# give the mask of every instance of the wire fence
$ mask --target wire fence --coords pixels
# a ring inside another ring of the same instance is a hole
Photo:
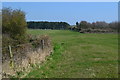
[[[9,47],[14,48],[20,47],[28,44],[32,45],[38,42],[34,41],[32,42],[23,44],[19,44],[14,46],[9,45],[6,47],[2,47],[2,49],[9,49]],[[41,40],[41,44],[42,48],[44,48],[45,42],[44,40]]]

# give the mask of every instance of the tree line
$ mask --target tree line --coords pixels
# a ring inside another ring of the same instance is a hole
[[[61,30],[68,29],[68,28],[70,25],[68,23],[64,22],[54,22],[40,21],[31,21],[27,22],[27,24],[28,28],[33,29],[56,29]]]
[[[91,29],[91,31],[94,30],[95,32],[100,32],[98,31],[105,32],[103,31],[112,32],[117,32],[119,27],[118,26],[118,22],[114,22],[108,23],[104,21],[98,21],[91,23],[90,23],[86,21],[76,22],[76,25],[74,27],[69,24],[66,22],[54,22],[40,21],[31,21],[27,22],[27,27],[31,29],[51,29],[55,30],[53,29],[62,30],[68,29],[76,31],[80,31],[84,30],[85,31],[90,32]],[[96,28],[96,31],[95,30]]]
[[[98,21],[91,23],[90,23],[86,21],[82,21],[80,22],[76,22],[76,25],[70,28],[69,29],[77,31],[79,31],[79,32],[84,30],[85,31],[90,32],[91,31],[92,33],[93,29],[95,32],[95,29],[97,33],[97,31],[100,32],[98,31],[105,32],[103,31],[112,32],[117,32],[119,29],[118,25],[119,23],[118,22],[114,22],[108,23],[104,21]]]

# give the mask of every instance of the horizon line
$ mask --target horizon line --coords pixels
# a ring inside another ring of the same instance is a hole
[[[42,20],[26,20],[26,22],[65,22],[71,25],[75,25],[76,24],[71,24],[67,21],[54,21]],[[119,22],[117,21],[113,21],[109,22],[105,21],[96,21],[90,22],[86,20],[83,20],[79,21],[75,21],[80,23],[81,21],[85,21],[89,23],[100,22],[105,22],[109,24],[110,23],[115,22]]]

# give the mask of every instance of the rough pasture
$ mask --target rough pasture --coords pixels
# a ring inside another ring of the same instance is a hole
[[[81,33],[64,30],[28,30],[28,33],[34,35],[41,35],[46,34],[50,36],[52,40],[54,46],[56,46],[55,49],[55,51],[52,56],[50,56],[46,62],[39,68],[34,68],[26,77],[45,78],[45,77],[50,78],[54,78],[52,77],[59,78],[117,78],[118,76],[118,38],[117,34],[99,34],[95,33],[87,34],[88,33],[83,34]]]

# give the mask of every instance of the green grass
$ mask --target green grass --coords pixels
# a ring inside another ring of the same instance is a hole
[[[97,34],[93,33],[89,34],[83,34],[76,32],[64,30],[28,30],[28,33],[34,35],[48,35],[51,37],[54,48],[54,53],[46,59],[48,59],[45,63],[41,65],[41,68],[36,68],[31,71],[26,77],[33,78],[33,77],[36,78],[117,78],[118,76],[118,39],[117,34]]]

